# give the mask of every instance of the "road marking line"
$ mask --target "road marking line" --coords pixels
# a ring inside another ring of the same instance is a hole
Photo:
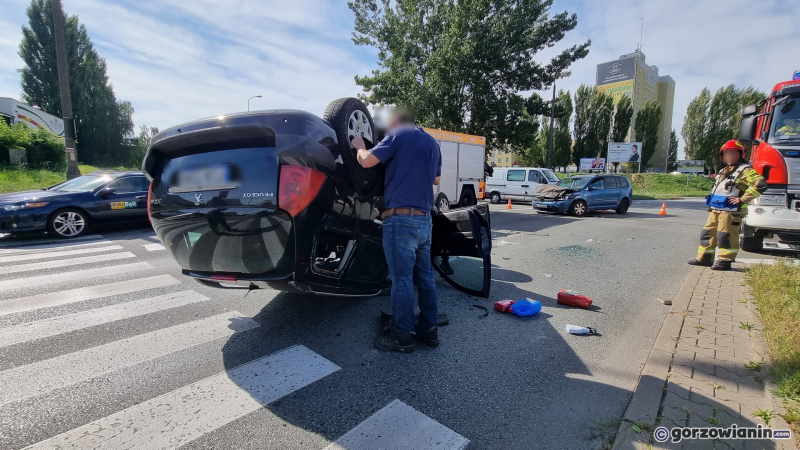
[[[80,242],[95,241],[105,239],[104,235],[87,235],[87,236],[76,238],[72,238],[67,241],[61,241],[64,243],[62,244],[53,243],[58,240],[52,237],[32,240],[20,241],[16,241],[0,242],[0,249],[12,249],[16,250],[18,249],[33,248],[38,246],[47,245],[57,246],[60,245],[70,245],[76,242]],[[32,244],[26,247],[25,244]]]
[[[133,253],[127,252],[115,253],[62,260],[24,264],[12,266],[0,267],[0,272],[9,273],[15,273],[61,267],[88,264],[99,262],[109,261],[136,257]]]
[[[161,311],[204,301],[209,299],[194,291],[188,290],[163,295],[109,306],[100,308],[17,325],[0,329],[0,347],[9,346],[15,344],[57,335],[68,332]]]
[[[123,274],[146,270],[154,268],[150,264],[143,262],[135,263],[102,267],[95,269],[89,269],[67,272],[63,272],[55,274],[13,279],[0,281],[0,292],[17,289],[58,283],[67,281],[86,280],[92,278],[96,278],[113,275],[118,276]]]
[[[144,244],[143,247],[148,251],[152,251],[165,250],[165,248],[163,244],[159,243],[153,243],[151,244]]]
[[[402,450],[406,449],[425,450],[460,450],[467,446],[469,440],[399,400],[395,400],[388,405],[368,418],[323,450],[366,450],[378,448],[385,450]]]
[[[180,284],[180,281],[169,275],[159,275],[150,277],[129,280],[62,291],[35,295],[0,302],[0,316],[72,303],[150,289]]]
[[[7,256],[0,256],[0,263],[15,262],[51,258],[56,258],[81,254],[96,253],[123,249],[123,247],[119,245],[113,245],[109,246],[83,249],[30,253]]]
[[[32,449],[134,448],[139,449],[153,449],[176,448],[236,420],[337,371],[341,368],[306,347],[299,345],[253,361],[128,408],[106,417],[28,447]]]
[[[7,370],[0,372],[0,405],[44,394],[50,391],[117,371],[163,356],[178,352],[198,345],[258,327],[259,323],[235,311],[225,313],[116,341],[110,343]],[[213,404],[219,401],[212,390]],[[193,421],[191,415],[183,417],[188,421]]]
[[[10,248],[0,248],[0,255],[32,253],[39,251],[50,249],[71,249],[96,245],[105,244],[111,244],[112,242],[108,240],[95,240],[92,242],[77,244],[70,244],[74,241],[69,241],[66,243],[56,243],[36,245],[26,247]]]

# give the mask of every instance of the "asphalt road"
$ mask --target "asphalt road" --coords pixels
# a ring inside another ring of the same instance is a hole
[[[668,217],[658,216],[660,202],[636,201],[628,214],[596,213],[580,219],[533,214],[530,204],[492,205],[493,255],[491,299],[480,299],[461,294],[439,279],[440,312],[448,314],[450,324],[439,329],[443,345],[435,349],[420,346],[414,354],[387,354],[372,348],[381,310],[390,311],[390,298],[356,299],[315,297],[265,290],[253,292],[211,289],[185,277],[148,228],[114,229],[76,241],[54,241],[41,237],[0,240],[0,448],[117,448],[368,449],[397,443],[397,448],[458,448],[483,449],[599,449],[625,408],[667,310],[656,298],[673,299],[690,268],[685,262],[696,254],[698,234],[707,213],[699,201],[668,201]],[[523,318],[475,308],[505,299],[538,299],[545,305],[538,316]],[[563,307],[554,302],[558,290],[574,289],[595,299],[591,310]],[[565,324],[589,326],[599,330],[598,336],[567,335]],[[740,254],[740,258],[769,258],[775,255]]]

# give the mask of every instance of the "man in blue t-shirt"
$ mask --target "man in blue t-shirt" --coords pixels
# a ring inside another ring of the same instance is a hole
[[[438,185],[441,173],[441,156],[437,142],[421,128],[415,127],[411,116],[404,112],[395,112],[389,122],[390,130],[386,137],[370,151],[366,150],[363,139],[359,137],[352,140],[351,145],[356,149],[359,163],[366,169],[382,163],[386,166],[384,198],[387,210],[382,214],[383,224],[383,244],[392,283],[391,301],[395,323],[393,330],[376,338],[375,346],[382,350],[409,353],[414,350],[414,338],[434,347],[439,345],[437,322],[438,301],[430,257],[432,222],[430,214],[433,204],[433,185]],[[419,293],[420,320],[414,329],[414,288],[415,284]]]

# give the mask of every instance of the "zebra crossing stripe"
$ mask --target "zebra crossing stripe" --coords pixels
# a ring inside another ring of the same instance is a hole
[[[181,282],[169,275],[160,275],[149,277],[129,280],[68,290],[41,294],[4,301],[0,301],[0,316],[21,312],[56,306],[88,300],[144,290],[179,284]]]
[[[54,243],[11,248],[0,248],[0,255],[32,253],[49,249],[58,249],[63,250],[79,248],[96,245],[105,244],[111,244],[112,242],[108,240],[93,240],[92,242],[77,244],[71,244],[75,241],[70,240],[69,244],[65,243]]]
[[[28,447],[34,449],[136,448],[141,450],[175,448],[192,441],[339,370],[339,366],[301,345],[297,345],[268,356],[253,361],[136,405],[106,417]]]
[[[118,244],[109,246],[90,248],[67,250],[62,250],[47,252],[41,252],[29,253],[6,256],[0,256],[0,263],[16,262],[40,259],[56,258],[84,254],[106,252],[116,250],[121,250],[124,248]]]
[[[16,367],[0,372],[0,405],[6,404],[46,393],[50,391],[107,374],[151,360],[240,332],[258,327],[259,323],[235,311],[221,314],[116,341],[95,347],[22,366]],[[188,421],[192,420],[190,413],[182,418]],[[214,404],[219,400],[212,394]],[[293,381],[285,380],[288,384]]]
[[[165,248],[163,244],[159,243],[153,243],[151,244],[144,244],[143,247],[148,251],[154,251],[165,250]]]
[[[7,274],[38,270],[77,265],[80,265],[131,258],[135,258],[135,254],[128,252],[114,253],[77,258],[72,258],[63,260],[42,262],[23,264],[12,266],[7,266],[0,268],[0,271]]]
[[[109,306],[105,307],[22,324],[4,328],[0,328],[0,348],[32,340],[39,339],[103,324],[204,301],[209,299],[191,290],[188,290]]]
[[[151,269],[154,267],[149,264],[144,262],[136,263],[126,264],[89,269],[30,277],[20,278],[15,278],[8,280],[0,281],[0,292],[18,289],[59,283],[68,281],[83,280],[108,276],[118,276],[129,273]]]
[[[372,449],[393,450],[413,449],[418,450],[461,450],[467,446],[469,440],[399,400],[395,400],[388,405],[364,421],[328,446],[323,450],[368,450]]]

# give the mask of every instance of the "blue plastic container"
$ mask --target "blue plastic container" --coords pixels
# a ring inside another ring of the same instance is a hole
[[[540,312],[542,308],[542,304],[538,301],[533,301],[526,299],[516,301],[511,307],[513,313],[519,316],[527,316],[534,315]]]

